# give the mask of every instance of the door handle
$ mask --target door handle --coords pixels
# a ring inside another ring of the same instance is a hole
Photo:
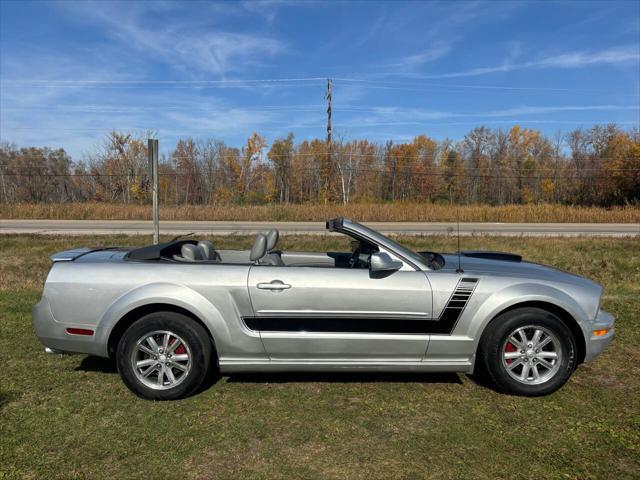
[[[289,289],[291,288],[291,285],[283,283],[283,282],[276,280],[269,283],[258,283],[257,286],[258,289],[268,290],[272,290],[277,291]]]

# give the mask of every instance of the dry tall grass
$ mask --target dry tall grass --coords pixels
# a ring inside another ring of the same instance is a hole
[[[335,204],[295,204],[283,205],[273,204],[253,206],[218,205],[205,205],[161,206],[161,220],[225,221],[321,221],[338,216],[344,216],[364,221],[401,221],[434,222],[456,220],[457,210],[461,222],[535,222],[582,223],[640,223],[640,206],[613,207],[609,209],[594,207],[583,207],[547,204],[531,205],[508,205],[504,206],[472,205],[457,206],[425,203],[358,203],[349,205]],[[149,205],[132,205],[105,203],[71,203],[67,204],[0,204],[0,218],[9,219],[81,219],[104,220],[151,220],[151,209]]]

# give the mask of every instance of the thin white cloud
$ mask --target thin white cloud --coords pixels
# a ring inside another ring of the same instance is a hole
[[[388,21],[387,15],[378,15],[374,21],[369,23],[364,31],[353,43],[352,48],[360,48],[372,39],[376,37],[383,29],[386,25]]]
[[[540,107],[532,106],[524,106],[508,109],[491,111],[486,113],[465,115],[465,116],[486,117],[497,117],[517,115],[558,113],[565,112],[592,111],[640,111],[640,105],[573,105],[569,106],[544,106]]]
[[[293,0],[247,0],[241,2],[242,7],[248,12],[257,14],[263,17],[270,22],[274,22],[278,8],[285,6],[300,6],[301,2]]]
[[[516,70],[535,69],[556,68],[565,69],[580,68],[595,65],[609,65],[636,62],[640,60],[640,53],[638,45],[627,45],[594,52],[580,51],[582,52],[571,52],[547,57],[536,60],[526,62],[514,63],[507,61],[501,65],[475,68],[463,71],[440,74],[435,74],[423,76],[422,78],[435,79],[468,77],[485,75],[493,73],[508,72]]]
[[[386,66],[402,70],[402,73],[413,76],[413,71],[417,72],[421,66],[446,56],[453,51],[454,47],[461,39],[461,32],[475,25],[485,23],[488,19],[493,22],[506,20],[513,12],[522,6],[514,2],[501,3],[498,9],[491,4],[486,2],[476,0],[467,2],[458,2],[453,9],[450,4],[444,3],[440,4],[425,3],[423,14],[431,19],[428,26],[421,34],[423,42],[431,46],[422,51],[402,58]],[[408,13],[394,26],[396,31],[402,31],[403,24],[421,16],[417,13]],[[512,42],[511,49],[515,52],[518,46],[516,42]],[[416,45],[416,39],[412,37],[411,45]],[[398,72],[387,74],[393,76]],[[416,8],[412,5],[411,9]]]
[[[362,109],[350,110],[345,107],[344,112],[354,111],[360,113],[351,119],[354,124],[377,126],[384,125],[403,125],[420,124],[426,121],[449,119],[476,119],[475,123],[482,123],[482,119],[493,118],[512,117],[522,115],[539,115],[569,112],[599,111],[616,112],[640,111],[640,105],[567,105],[565,106],[522,106],[506,109],[494,110],[478,113],[473,112],[469,113],[463,112],[445,111],[415,108],[375,107],[368,109]],[[336,112],[340,113],[340,107],[336,107]],[[365,116],[361,112],[369,112]]]
[[[424,65],[424,64],[438,59],[448,54],[452,49],[451,43],[445,42],[436,42],[432,47],[417,54],[404,57],[398,63],[392,64],[389,66],[405,69],[412,69]]]
[[[260,63],[266,58],[272,57],[287,50],[283,42],[278,39],[254,33],[231,32],[209,25],[199,25],[193,22],[172,21],[168,26],[159,27],[155,24],[150,24],[145,6],[124,10],[115,7],[111,4],[91,3],[80,7],[83,20],[99,25],[104,29],[105,34],[114,38],[126,46],[155,57],[171,65],[193,73],[203,73],[223,76],[228,73],[243,71]],[[74,5],[72,16],[79,17],[79,9]]]
[[[188,36],[180,35],[176,37],[168,36],[167,41],[161,48],[160,54],[173,62],[177,56],[189,66],[194,66],[206,71],[222,75],[229,72],[242,70],[249,66],[256,65],[266,56],[272,56],[285,50],[283,44],[278,40],[250,35],[237,33],[216,32],[202,35]]]

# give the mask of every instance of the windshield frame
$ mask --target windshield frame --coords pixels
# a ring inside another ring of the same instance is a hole
[[[377,231],[352,220],[344,218],[341,223],[341,230],[350,231],[365,237],[395,253],[415,268],[419,270],[431,270],[426,264],[425,259],[419,254]]]

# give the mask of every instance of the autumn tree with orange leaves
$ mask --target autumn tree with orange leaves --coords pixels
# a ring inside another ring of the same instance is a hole
[[[409,142],[380,144],[363,139],[346,141],[341,138],[333,142],[329,159],[325,140],[318,139],[296,141],[293,133],[273,139],[269,147],[266,137],[255,132],[240,149],[216,139],[179,139],[171,152],[160,159],[160,199],[164,204],[236,204],[337,202],[341,203],[415,201],[495,204],[556,203],[609,206],[640,203],[640,134],[637,129],[625,131],[615,125],[599,125],[549,137],[536,130],[515,125],[508,130],[495,130],[483,126],[473,129],[458,142],[447,139],[437,141],[425,135],[418,135]],[[149,133],[110,132],[96,152],[73,162],[64,151],[33,147],[21,148],[6,143],[0,146],[0,201],[4,203],[94,201],[132,203],[149,203],[146,139]]]

